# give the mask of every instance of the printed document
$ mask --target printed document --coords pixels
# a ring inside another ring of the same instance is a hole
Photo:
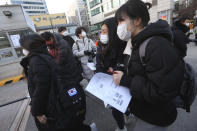
[[[127,109],[132,97],[128,88],[120,86],[116,86],[113,80],[113,77],[110,75],[102,73],[99,73],[95,74],[89,83],[86,89],[86,91],[87,91],[100,99],[106,103],[107,103],[111,106],[115,108],[123,113],[125,113]]]

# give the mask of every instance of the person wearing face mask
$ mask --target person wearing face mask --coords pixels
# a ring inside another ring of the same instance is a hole
[[[113,75],[114,81],[116,85],[120,85],[129,88],[132,96],[131,102],[129,106],[130,110],[136,119],[136,123],[134,131],[168,131],[169,126],[173,124],[177,117],[177,110],[173,100],[179,93],[179,88],[181,87],[184,76],[184,64],[172,44],[173,39],[171,29],[166,21],[160,20],[154,23],[148,24],[150,20],[150,16],[148,10],[151,7],[150,4],[146,4],[140,0],[130,0],[120,7],[116,13],[116,17],[119,24],[117,33],[120,39],[125,40],[131,38],[132,42],[132,51],[128,66],[127,71],[124,72],[120,71],[116,71]],[[147,44],[144,51],[144,57],[140,54],[143,50],[142,49],[145,41]]]
[[[176,20],[175,21],[172,27],[171,27],[173,35],[173,39],[175,40],[173,40],[175,48],[178,49],[179,55],[180,57],[184,58],[187,54],[187,44],[191,43],[190,42],[189,35],[186,34],[188,34],[190,29],[189,28],[188,18],[180,18]]]
[[[71,79],[63,77],[61,73],[66,71],[61,70],[61,65],[58,65],[54,59],[49,53],[46,46],[45,41],[40,35],[36,34],[31,34],[24,37],[20,39],[20,43],[24,53],[25,57],[22,59],[21,64],[23,66],[25,75],[27,78],[28,85],[28,89],[31,99],[31,112],[34,117],[36,125],[39,131],[77,131],[81,130],[86,131],[97,131],[96,124],[92,123],[90,126],[83,123],[85,119],[85,113],[86,115],[85,109],[86,103],[84,102],[80,103],[76,102],[77,98],[76,94],[81,95],[82,90],[80,86],[78,89],[77,83]],[[72,91],[67,97],[67,91],[71,87],[76,89],[75,95]],[[80,101],[85,101],[84,97],[80,97]],[[82,109],[76,108],[81,106],[85,107]],[[66,66],[63,68],[72,69]],[[74,64],[71,66],[75,66]],[[75,96],[75,98],[71,97]]]
[[[23,52],[25,56],[22,60],[20,64],[23,66],[24,72],[27,79],[28,85],[28,89],[31,99],[30,106],[31,104],[31,112],[34,117],[36,125],[39,131],[55,131],[53,127],[53,125],[48,118],[51,116],[54,116],[54,114],[49,113],[49,104],[48,106],[49,98],[49,93],[52,88],[56,88],[57,79],[55,79],[51,76],[55,76],[54,72],[49,68],[47,63],[45,59],[49,61],[53,65],[54,71],[57,65],[55,63],[55,62],[48,52],[45,43],[44,39],[43,39],[37,34],[33,34],[25,36],[24,37],[20,39],[20,43],[22,48],[23,48]],[[48,81],[53,81],[54,84],[52,84]],[[47,128],[50,127],[51,129]]]
[[[94,74],[94,72],[87,66],[88,62],[93,62],[93,58],[95,55],[96,50],[96,46],[92,40],[88,38],[87,37],[86,31],[84,27],[78,27],[76,30],[75,34],[77,37],[77,39],[72,48],[73,52],[73,53],[78,59],[81,63],[84,78],[89,81],[93,76]]]
[[[122,66],[124,62],[123,60],[124,58],[123,52],[125,48],[126,44],[126,42],[119,39],[116,32],[117,32],[117,22],[115,18],[114,17],[112,18],[106,19],[103,23],[101,29],[100,39],[98,45],[96,59],[97,63],[96,64],[96,70],[97,74],[99,72],[106,73],[112,75],[114,70],[121,69],[119,70],[124,70],[124,66]],[[112,109],[112,114],[118,126],[119,127],[115,130],[118,131],[127,131],[125,124],[124,118],[124,114],[114,108],[110,108]]]
[[[73,47],[73,45],[75,42],[71,36],[70,37],[66,27],[64,27],[62,26],[58,28],[59,35],[60,33],[62,35],[64,40],[67,41],[71,48]]]

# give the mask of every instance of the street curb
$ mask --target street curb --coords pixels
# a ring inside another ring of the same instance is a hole
[[[24,76],[23,75],[19,75],[14,77],[13,77],[3,80],[0,81],[0,87],[5,85],[8,84],[17,82],[24,79]]]
[[[23,131],[25,130],[25,127],[22,126],[26,126],[27,121],[24,120],[28,120],[29,114],[28,112],[30,112],[30,108],[28,108],[29,106],[30,99],[26,99],[28,100],[24,100],[17,114],[15,119],[14,119],[13,123],[10,128],[9,131]],[[24,129],[24,130],[22,130],[20,129]]]
[[[31,107],[29,106],[28,106],[24,114],[23,118],[19,127],[18,131],[25,131],[28,120],[30,115],[30,111]]]

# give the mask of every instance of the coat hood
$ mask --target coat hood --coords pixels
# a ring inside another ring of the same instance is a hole
[[[187,33],[190,29],[190,28],[183,24],[178,21],[177,20],[174,24],[174,28],[177,29],[181,30],[182,32]]]
[[[170,41],[174,40],[173,39],[173,37],[171,29],[168,23],[167,22],[167,21],[162,20],[158,20],[157,22],[149,24],[149,25],[136,36],[132,39],[132,43],[135,45],[139,45],[145,40],[153,36],[160,36],[165,38]]]

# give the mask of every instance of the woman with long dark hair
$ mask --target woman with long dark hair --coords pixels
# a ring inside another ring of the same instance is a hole
[[[124,64],[123,66],[124,60],[123,51],[124,51],[126,44],[127,43],[119,39],[116,32],[117,32],[117,23],[115,18],[111,18],[106,20],[105,20],[102,25],[100,39],[98,46],[97,53],[96,61],[97,60],[96,68],[96,72],[101,72],[111,74],[113,73],[113,70],[124,70]],[[127,130],[125,126],[124,118],[124,114],[114,108],[112,108],[112,114],[118,125],[118,129],[117,127],[116,131],[125,131]]]
[[[177,116],[177,110],[173,100],[178,94],[184,77],[184,66],[182,61],[178,54],[174,48],[172,42],[172,32],[170,27],[166,21],[160,20],[154,23],[148,24],[150,18],[148,8],[150,8],[150,4],[146,4],[140,0],[130,0],[120,7],[116,13],[116,17],[118,21],[118,28],[117,33],[120,39],[125,40],[131,38],[132,40],[132,51],[127,70],[126,72],[119,71],[115,71],[113,75],[116,85],[124,86],[129,88],[132,96],[130,107],[131,112],[136,118],[137,122],[134,131],[167,131],[170,125],[176,120]]]

